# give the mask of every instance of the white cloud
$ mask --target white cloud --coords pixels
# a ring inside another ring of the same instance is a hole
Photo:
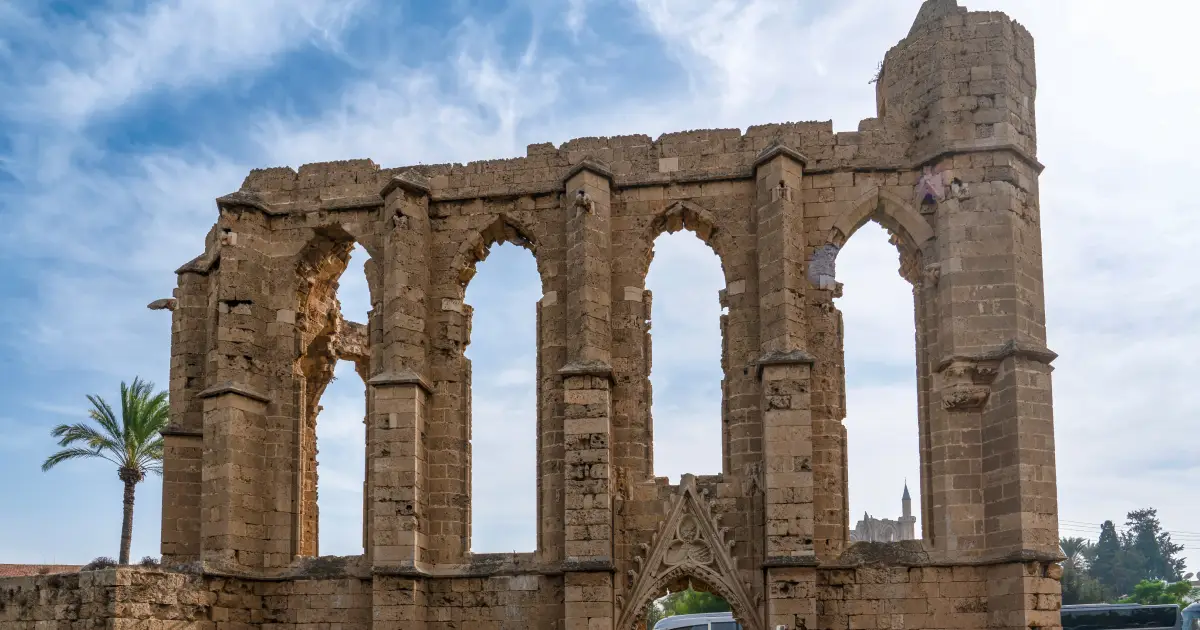
[[[171,287],[170,271],[197,253],[213,215],[212,198],[236,188],[251,160],[282,165],[365,156],[387,166],[520,155],[526,143],[614,133],[649,133],[805,119],[835,119],[835,129],[848,130],[875,111],[870,79],[884,52],[907,32],[918,3],[867,1],[837,3],[813,16],[810,3],[725,2],[698,9],[694,2],[639,0],[641,15],[691,80],[688,90],[628,94],[598,71],[595,83],[615,88],[568,109],[563,102],[593,84],[571,74],[572,63],[532,43],[516,62],[503,60],[484,26],[472,25],[446,68],[381,63],[379,75],[347,88],[335,106],[314,116],[298,117],[267,110],[246,126],[254,146],[247,156],[150,154],[123,176],[102,176],[93,164],[76,174],[69,160],[91,150],[32,151],[21,175],[36,192],[22,201],[21,247],[96,267],[93,276],[60,266],[40,274],[41,290],[24,327],[50,363],[111,370],[125,377],[141,364],[165,365],[166,321],[143,306]],[[1200,144],[1200,128],[1187,124],[1200,93],[1187,29],[1198,9],[1189,4],[1143,3],[1135,13],[1115,2],[996,2],[968,2],[972,9],[1004,9],[1030,28],[1038,42],[1040,157],[1049,167],[1040,181],[1050,346],[1061,354],[1054,376],[1062,517],[1092,523],[1147,505],[1158,507],[1167,528],[1186,529],[1200,514],[1188,500],[1197,466],[1185,462],[1178,436],[1190,434],[1200,403],[1190,379],[1200,365],[1185,349],[1199,345],[1200,250],[1194,246],[1196,203],[1188,190],[1191,147]],[[153,90],[210,84],[312,40],[327,4],[309,3],[310,12],[280,19],[263,42],[210,38],[222,22],[210,14],[175,42],[151,36],[155,58],[128,43],[156,24],[176,24],[154,12],[94,27],[74,57],[48,74],[37,98],[74,93],[79,104],[52,103],[47,115],[69,123],[131,102]],[[853,238],[838,266],[845,283],[848,371],[874,360],[894,366],[911,363],[911,300],[890,248],[869,246],[855,264],[849,254],[868,233]],[[915,429],[909,443],[878,439],[886,428],[915,426],[915,407],[908,384],[863,382],[848,392],[852,495],[852,509],[893,516],[899,490],[881,483],[877,497],[860,480],[914,474]],[[496,451],[514,466],[530,466],[533,437],[505,419],[533,422],[511,399],[477,397],[476,453]],[[677,422],[680,449],[719,463],[719,441],[699,434],[701,408],[663,398],[664,385],[654,391],[659,443]],[[714,324],[671,342],[662,318],[655,317],[655,368],[703,360],[704,339],[719,343]],[[528,508],[529,487],[496,486],[485,494],[503,524],[509,506]],[[261,22],[279,3],[211,4]],[[519,388],[529,369],[497,360],[498,387]],[[474,534],[491,549],[530,548],[501,529]],[[653,269],[681,266],[695,264],[684,251],[661,245]],[[676,296],[689,309],[709,308],[717,284]],[[328,462],[332,478],[361,479],[361,466],[347,458],[345,465]],[[658,451],[659,469],[692,467],[666,450]],[[195,15],[199,4],[175,3],[172,21]],[[664,286],[687,286],[686,270],[663,275]],[[487,302],[473,302],[479,327]],[[358,291],[346,275],[343,298]],[[655,291],[655,305],[661,307],[669,290]],[[1177,461],[1177,471],[1158,470],[1164,461]],[[235,51],[211,51],[222,40]],[[347,402],[346,418],[362,413]]]
[[[330,45],[363,2],[322,0],[255,0],[158,0],[136,13],[112,13],[92,17],[87,23],[63,27],[53,35],[71,43],[62,58],[47,63],[35,73],[42,79],[25,101],[13,104],[26,116],[50,119],[69,128],[85,123],[95,115],[109,112],[157,90],[177,90],[212,86],[230,76],[267,67],[281,54],[309,43]]]
[[[587,17],[587,10],[588,0],[567,0],[567,8],[565,18],[565,25],[572,34],[578,35],[585,25],[585,21]]]

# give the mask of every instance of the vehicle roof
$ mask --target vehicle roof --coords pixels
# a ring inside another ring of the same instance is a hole
[[[1060,609],[1067,610],[1104,609],[1152,608],[1177,607],[1179,604],[1143,604],[1129,603],[1107,604],[1102,603],[1098,604],[1086,604],[1064,605]]]
[[[728,621],[733,620],[733,616],[732,612],[713,612],[711,613],[700,613],[672,616],[659,621],[654,626],[655,630],[667,630],[678,627],[690,625],[695,622],[702,621]]]

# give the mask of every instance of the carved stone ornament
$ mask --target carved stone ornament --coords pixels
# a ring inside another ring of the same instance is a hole
[[[631,630],[643,626],[648,604],[668,586],[682,579],[693,579],[702,583],[728,602],[746,630],[764,630],[749,590],[739,577],[730,553],[735,541],[727,539],[728,528],[720,527],[706,492],[697,490],[694,475],[682,476],[677,495],[671,498],[671,508],[650,545],[642,545],[642,554],[634,558],[636,568],[627,573],[628,595],[618,596],[618,606],[622,609],[616,629]]]
[[[924,210],[935,206],[942,201],[945,195],[945,186],[942,173],[934,173],[932,167],[926,166],[915,187],[915,195],[917,206]]]
[[[996,365],[992,362],[980,361],[954,360],[944,367],[940,375],[943,382],[942,395],[942,408],[951,411],[972,411],[980,409],[986,404],[991,392],[991,385],[997,375]]]
[[[763,470],[761,462],[754,462],[746,466],[742,482],[742,491],[745,496],[752,496],[764,493]]]
[[[773,187],[771,190],[771,201],[774,202],[782,200],[791,202],[793,199],[792,188],[788,186],[785,181],[780,180],[777,186]]]
[[[940,263],[932,263],[924,267],[922,275],[922,284],[931,287],[936,287],[940,281],[941,269]]]
[[[394,229],[402,230],[408,227],[408,218],[399,207],[394,212],[392,219],[392,225]]]
[[[969,184],[966,183],[957,178],[953,178],[950,182],[950,196],[954,199],[964,199],[970,196],[970,191]]]
[[[576,194],[573,204],[574,208],[582,210],[587,213],[592,213],[594,210],[594,202],[583,189],[579,189]]]

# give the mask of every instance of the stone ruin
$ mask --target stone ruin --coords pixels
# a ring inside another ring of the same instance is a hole
[[[951,0],[927,0],[907,37],[887,53],[875,85],[878,115],[849,132],[834,132],[828,121],[645,135],[531,145],[525,158],[387,169],[365,160],[252,171],[239,191],[217,199],[219,217],[200,256],[179,269],[175,296],[151,305],[172,314],[171,425],[167,432],[161,548],[165,568],[127,568],[0,580],[0,630],[191,627],[218,630],[500,629],[629,630],[642,627],[649,602],[689,584],[724,597],[745,629],[1051,629],[1059,626],[1060,578],[1050,363],[1055,356],[1046,346],[1034,115],[1034,43],[1027,30],[1000,12],[969,12]],[[888,229],[914,296],[920,459],[920,541],[849,543],[843,349],[834,259],[842,245],[868,220]],[[465,357],[473,311],[462,301],[477,262],[502,241],[533,251],[544,288],[537,312],[537,545],[535,553],[471,554],[471,366]],[[691,230],[719,255],[724,270],[722,473],[669,483],[653,476],[648,271],[656,235]],[[318,557],[315,436],[319,399],[338,359],[354,361],[368,386],[363,555]],[[342,320],[335,293],[353,245],[365,247],[372,309],[365,325]]]

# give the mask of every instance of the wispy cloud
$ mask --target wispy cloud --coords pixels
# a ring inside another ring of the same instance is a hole
[[[237,0],[165,0],[150,3],[136,13],[115,12],[91,16],[85,21],[45,27],[52,38],[70,44],[60,48],[62,55],[28,70],[35,81],[23,99],[10,103],[22,118],[48,119],[69,128],[85,124],[94,116],[108,113],[153,92],[210,87],[240,73],[263,69],[276,61],[280,55],[304,45],[334,45],[340,32],[365,2],[358,0],[267,0],[244,2]]]
[[[80,375],[129,378],[134,372],[165,382],[170,319],[144,308],[173,287],[172,270],[198,252],[215,215],[212,198],[237,188],[249,168],[368,156],[384,166],[520,155],[526,143],[616,133],[654,133],[794,120],[835,119],[835,128],[854,129],[859,119],[875,115],[869,80],[884,52],[906,33],[918,4],[861,0],[835,3],[638,1],[601,7],[532,2],[535,23],[566,21],[559,33],[588,43],[617,8],[622,28],[632,22],[643,26],[651,40],[643,48],[660,56],[633,70],[553,39],[552,28],[514,36],[501,26],[466,21],[437,43],[427,61],[406,58],[399,49],[352,61],[365,77],[338,85],[328,102],[299,114],[268,102],[224,114],[229,134],[244,140],[235,149],[187,133],[189,121],[163,116],[182,139],[171,144],[112,151],[88,124],[144,106],[169,113],[154,96],[192,97],[287,62],[289,53],[318,46],[326,53],[338,53],[349,25],[362,18],[367,2],[160,0],[134,12],[51,26],[28,7],[0,3],[1,32],[29,30],[28,40],[69,43],[0,77],[15,97],[0,112],[22,125],[0,141],[0,211],[12,229],[0,236],[0,261],[29,290],[6,299],[3,325],[17,332],[3,349],[36,369],[69,371],[74,379],[45,378],[56,396],[41,395],[52,407],[85,393]],[[1004,9],[1030,27],[1038,41],[1040,157],[1049,167],[1040,182],[1051,347],[1063,356],[1055,364],[1060,500],[1065,517],[1095,522],[1144,505],[1156,506],[1169,529],[1200,517],[1181,497],[1190,495],[1185,461],[1178,475],[1151,469],[1174,446],[1146,437],[1151,431],[1185,436],[1200,410],[1191,378],[1198,360],[1180,349],[1200,344],[1193,218],[1199,208],[1188,191],[1190,148],[1200,143],[1198,127],[1182,123],[1200,98],[1200,78],[1191,70],[1186,29],[1198,8],[1152,2],[1133,15],[1114,2],[967,1],[972,9]],[[911,294],[896,272],[895,252],[868,229],[853,238],[838,262],[847,295],[838,302],[846,314],[853,508],[893,516],[898,484],[915,469],[915,403],[903,367],[912,364]],[[656,248],[654,328],[656,455],[660,473],[719,469],[719,425],[697,420],[719,404],[715,291],[722,283],[691,283],[698,262],[711,253],[665,241]],[[527,351],[508,354],[507,336],[487,331],[530,321],[519,303],[538,299],[537,275],[506,282],[504,273],[522,269],[496,253],[469,288],[477,314],[471,353],[476,373],[476,461],[533,477],[532,358]],[[359,509],[361,490],[361,384],[351,370],[326,393],[321,457],[329,515]],[[530,549],[533,482],[514,489],[486,476],[476,481],[477,519],[491,509],[498,525],[475,530],[484,550]],[[365,314],[361,261],[342,279],[342,303]],[[346,519],[322,528],[348,550],[360,545],[359,532]],[[487,293],[480,279],[494,266],[501,279],[488,280],[518,294]],[[704,395],[671,384],[700,375]],[[672,320],[668,309],[715,314]],[[661,80],[630,83],[653,69]],[[485,350],[490,336],[500,337],[493,352]]]

